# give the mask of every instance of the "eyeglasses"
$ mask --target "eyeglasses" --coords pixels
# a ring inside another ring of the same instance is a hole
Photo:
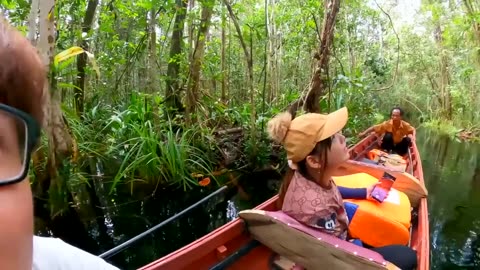
[[[28,114],[24,112],[4,104],[0,104],[0,186],[12,184],[19,182],[26,178],[28,173],[31,154],[40,136],[40,127],[37,121]]]

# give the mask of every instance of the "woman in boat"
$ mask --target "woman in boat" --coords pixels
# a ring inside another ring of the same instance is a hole
[[[62,241],[48,237],[38,237],[33,235],[33,210],[32,195],[28,175],[28,167],[30,160],[30,156],[39,140],[41,125],[45,119],[43,109],[47,96],[44,92],[46,81],[46,72],[43,64],[34,47],[16,30],[8,25],[6,21],[0,17],[0,146],[0,268],[25,270],[38,269],[100,269],[119,270],[98,257],[78,249]]]
[[[354,241],[348,238],[348,228],[349,222],[342,199],[368,199],[374,186],[367,188],[353,188],[337,187],[332,179],[333,173],[338,166],[349,159],[349,153],[345,139],[341,132],[348,119],[348,113],[346,107],[327,115],[312,113],[302,115],[292,120],[292,115],[287,112],[278,115],[268,122],[268,130],[271,137],[276,141],[283,144],[286,151],[290,169],[287,173],[280,189],[278,203],[282,211],[304,224],[327,233],[332,234],[344,240]],[[415,251],[405,246],[393,245],[374,249],[389,261],[402,269],[415,269],[417,261]]]

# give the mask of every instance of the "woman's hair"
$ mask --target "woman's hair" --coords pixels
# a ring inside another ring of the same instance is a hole
[[[292,120],[292,116],[289,112],[285,112],[278,115],[268,122],[268,130],[270,137],[278,143],[282,143],[285,138]],[[327,165],[327,154],[332,144],[332,139],[331,137],[317,143],[314,148],[307,156],[314,156],[319,157],[322,164],[321,168],[325,168]],[[283,204],[285,195],[293,177],[295,171],[290,168],[288,168],[285,176],[279,190],[279,198],[277,202],[277,207],[281,208]],[[306,156],[304,159],[296,163],[298,172],[308,180],[314,181],[314,177],[309,174],[307,167]]]
[[[29,114],[41,124],[43,123],[44,117],[43,109],[45,98],[44,88],[46,84],[46,73],[45,68],[36,50],[22,34],[8,24],[5,20],[0,17],[0,103],[14,107]]]
[[[322,168],[325,168],[327,165],[327,153],[331,146],[332,142],[332,138],[328,138],[324,140],[317,143],[313,151],[306,156],[315,156],[319,157],[322,164]],[[279,198],[277,202],[277,207],[281,208],[283,204],[285,196],[292,179],[294,175],[295,171],[290,168],[288,168],[281,185],[279,191]],[[307,179],[311,181],[315,181],[313,176],[308,173],[307,166],[306,158],[297,163],[298,168],[298,172]],[[320,176],[322,179],[323,175]]]

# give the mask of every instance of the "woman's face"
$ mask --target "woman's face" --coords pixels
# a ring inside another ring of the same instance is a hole
[[[15,116],[7,112],[0,110],[0,181],[5,180],[10,180],[13,178],[17,177],[23,172],[25,163],[24,149],[26,142],[25,138],[26,134],[25,126],[24,122]]]
[[[28,179],[23,179],[23,181],[17,183],[0,186],[0,224],[0,248],[2,251],[0,255],[0,264],[2,269],[32,269],[32,253],[33,211],[32,195]],[[26,131],[24,122],[18,118],[0,109],[0,181],[12,180],[21,176],[25,169],[25,157]]]
[[[350,158],[349,152],[347,147],[345,138],[340,131],[333,136],[332,137],[332,144],[330,148],[327,152],[327,165],[329,169],[336,168]]]
[[[319,170],[334,169],[336,168],[344,162],[348,160],[350,156],[346,145],[346,141],[344,136],[339,132],[331,137],[332,142],[330,148],[327,149],[326,156],[327,159],[326,168],[323,168],[324,164],[324,157],[318,156],[306,156],[307,163],[311,169]]]

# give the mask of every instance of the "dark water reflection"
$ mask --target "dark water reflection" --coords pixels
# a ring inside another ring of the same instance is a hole
[[[420,129],[417,138],[417,144],[421,155],[426,183],[429,191],[429,209],[431,254],[431,269],[480,269],[480,162],[480,144],[462,143]]]
[[[121,269],[136,269],[157,259],[205,235],[237,217],[238,211],[255,206],[271,197],[275,192],[279,176],[271,172],[246,174],[238,181],[246,186],[244,194],[248,194],[249,199],[241,198],[234,187],[228,191],[212,198],[207,202],[178,219],[135,243],[107,260]],[[82,245],[87,241],[69,242],[74,245],[95,254],[100,254],[128,240],[165,220],[198,201],[210,193],[215,191],[217,187],[199,188],[185,194],[182,190],[174,191],[159,191],[156,196],[152,196],[147,192],[143,195],[137,192],[135,196],[140,199],[134,200],[127,194],[110,198],[107,202],[102,205],[104,216],[96,218],[87,218],[88,229],[92,240],[96,242],[96,246]],[[106,232],[102,231],[101,227],[107,227]]]
[[[422,159],[425,177],[429,191],[430,236],[431,242],[431,269],[480,269],[480,145],[457,142],[420,129],[417,138],[417,143]],[[275,192],[279,176],[269,173],[246,173],[240,181],[249,200],[244,199],[235,189],[213,198],[208,202],[176,221],[169,224],[108,259],[112,263],[122,269],[136,269],[165,255],[197,239],[235,218],[238,211],[255,206],[272,196]],[[83,218],[91,239],[96,245],[84,245],[82,241],[70,241],[70,243],[95,254],[100,254],[150,228],[182,210],[214,191],[213,188],[200,188],[185,195],[182,191],[157,192],[155,197],[150,196],[151,191],[135,192],[135,200],[127,193],[113,197],[100,197],[99,202],[102,215]],[[107,194],[97,189],[98,194]]]

